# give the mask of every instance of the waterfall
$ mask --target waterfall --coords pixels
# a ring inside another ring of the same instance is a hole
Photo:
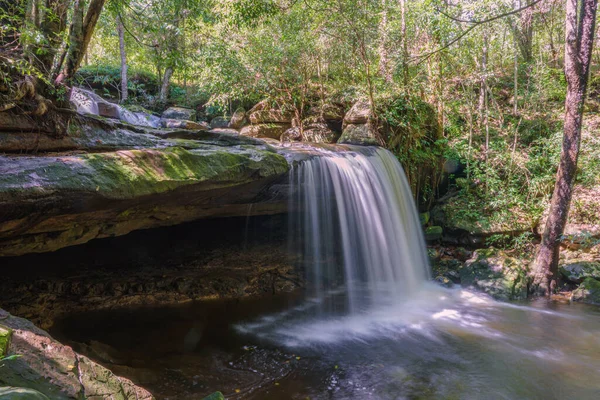
[[[319,155],[304,161],[292,168],[290,178],[292,186],[291,208],[298,211],[291,216],[291,238],[296,250],[301,253],[308,280],[317,298],[322,300],[336,289],[343,293],[344,305],[335,304],[338,312],[340,307],[352,314],[397,304],[408,298],[413,293],[429,278],[428,260],[421,225],[408,182],[401,166],[393,154],[384,149],[368,147],[351,147],[350,151],[336,152],[322,150]]]

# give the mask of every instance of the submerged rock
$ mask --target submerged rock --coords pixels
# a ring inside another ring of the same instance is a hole
[[[527,266],[524,261],[510,256],[501,250],[492,248],[474,251],[472,258],[468,260],[460,271],[460,279],[463,287],[470,287],[484,292],[495,298],[502,300],[519,300],[527,298]]]
[[[95,398],[127,400],[149,400],[154,398],[148,391],[135,385],[129,380],[115,375],[110,371],[53,339],[48,333],[38,328],[29,321],[4,313],[4,317],[0,321],[13,330],[13,338],[9,347],[9,354],[19,356],[2,362],[0,376],[0,386],[12,387],[0,389],[0,398],[15,399],[91,399]]]

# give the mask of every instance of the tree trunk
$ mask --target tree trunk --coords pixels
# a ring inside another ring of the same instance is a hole
[[[379,27],[379,73],[384,79],[386,83],[392,83],[392,76],[388,52],[388,21],[387,4],[386,0],[382,0],[382,12],[381,19]]]
[[[106,0],[91,0],[91,1],[84,18],[85,0],[74,0],[72,21],[69,34],[69,44],[62,73],[57,77],[56,82],[58,84],[70,81],[79,67],[87,49],[97,22],[103,7]]]
[[[170,80],[173,73],[173,68],[169,67],[167,67],[164,73],[161,86],[159,95],[159,99],[160,103],[166,103],[168,97],[170,85]]]
[[[67,12],[69,4],[69,0],[29,0],[27,4],[25,17],[28,23],[37,28],[45,40],[39,41],[34,44],[28,44],[28,49],[32,56],[30,59],[31,63],[39,68],[44,73],[48,76],[50,76],[55,57],[62,42],[62,35],[66,28]]]
[[[128,78],[127,71],[128,71],[126,50],[125,45],[125,35],[124,28],[120,15],[117,18],[117,28],[119,39],[119,43],[121,63],[121,102],[127,101],[128,97]]]
[[[402,68],[404,89],[406,93],[408,93],[409,87],[409,80],[408,59],[409,55],[408,50],[407,34],[406,23],[406,0],[400,0],[401,12],[401,25],[402,47]]]
[[[532,291],[541,292],[550,295],[558,283],[558,263],[560,242],[567,220],[576,173],[581,134],[583,110],[586,93],[590,63],[592,54],[597,4],[598,0],[567,0],[566,13],[565,74],[567,82],[567,95],[565,105],[564,132],[561,157],[549,213],[532,274]]]

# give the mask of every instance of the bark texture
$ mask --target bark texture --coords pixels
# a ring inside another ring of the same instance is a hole
[[[586,93],[594,37],[597,6],[597,0],[567,0],[566,13],[565,74],[567,82],[567,95],[565,105],[564,132],[560,162],[549,213],[542,238],[542,242],[535,261],[532,290],[549,295],[557,285],[559,277],[558,270],[558,263],[560,242],[567,220],[576,174],[581,135],[583,109]]]
[[[121,102],[125,102],[128,98],[128,73],[127,58],[125,44],[125,30],[120,15],[117,18],[117,28],[119,39],[119,43],[121,63]]]

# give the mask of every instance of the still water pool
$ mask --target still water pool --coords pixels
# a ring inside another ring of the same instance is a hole
[[[600,399],[600,308],[575,304],[557,304],[541,300],[531,303],[502,303],[462,289],[448,289],[427,285],[417,296],[402,304],[347,315],[336,305],[344,303],[342,293],[331,293],[322,303],[299,294],[250,300],[194,303],[176,307],[142,308],[73,315],[56,323],[52,333],[77,349],[150,390],[160,399],[198,399],[218,389],[229,399],[595,399]]]

